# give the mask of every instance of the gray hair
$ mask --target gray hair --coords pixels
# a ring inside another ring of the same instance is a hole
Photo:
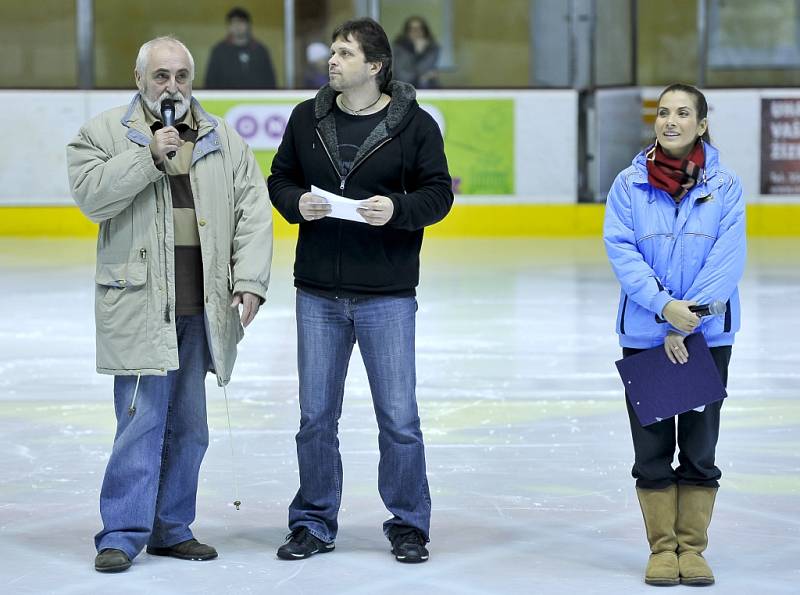
[[[182,42],[176,38],[171,36],[161,36],[146,42],[140,47],[135,64],[135,70],[141,77],[145,76],[150,50],[154,47],[163,43],[170,43],[181,47],[186,53],[189,59],[190,67],[190,76],[193,81],[195,73],[195,66],[193,56],[186,46]]]

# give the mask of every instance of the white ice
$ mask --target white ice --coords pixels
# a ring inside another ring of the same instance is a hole
[[[286,508],[298,485],[294,438],[298,423],[292,276],[293,242],[278,240],[269,299],[244,339],[230,389],[235,458],[231,459],[222,392],[208,379],[211,444],[201,473],[195,536],[219,548],[219,560],[190,562],[140,555],[126,574],[104,576],[93,571],[93,535],[100,527],[97,498],[114,431],[110,378],[94,373],[93,282],[94,243],[86,240],[1,240],[0,254],[0,592],[9,594],[166,593],[325,593],[380,594],[653,593],[641,580],[649,551],[630,473],[632,450],[621,387],[612,362],[620,356],[613,327],[618,292],[599,239],[425,240],[418,318],[418,391],[433,502],[431,558],[425,565],[405,566],[394,561],[380,527],[387,514],[376,491],[377,433],[364,370],[354,353],[340,426],[345,480],[336,552],[298,562],[279,561],[274,554],[286,534]],[[723,474],[706,555],[717,575],[716,593],[796,593],[800,582],[800,320],[800,239],[753,239],[743,284],[744,327],[734,348],[717,461]],[[234,472],[239,476],[242,510],[234,510]]]

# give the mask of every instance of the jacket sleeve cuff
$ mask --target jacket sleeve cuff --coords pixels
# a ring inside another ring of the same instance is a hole
[[[246,292],[256,295],[261,299],[262,303],[265,301],[266,297],[267,287],[263,284],[257,281],[247,280],[237,280],[234,284],[233,294],[240,294]]]
[[[398,219],[400,212],[401,205],[400,204],[400,200],[396,197],[392,195],[386,196],[392,201],[393,205],[393,210],[392,215],[388,221],[387,220],[386,226],[392,223]]]
[[[655,297],[652,302],[652,309],[658,316],[662,316],[664,308],[668,302],[675,300],[667,291],[660,291]]]
[[[144,146],[137,149],[139,155],[137,156],[142,171],[150,182],[155,182],[165,175],[165,171],[163,169],[159,169],[154,162],[152,154],[148,146]]]

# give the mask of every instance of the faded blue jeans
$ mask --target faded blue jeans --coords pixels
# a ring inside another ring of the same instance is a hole
[[[205,377],[210,364],[210,359],[203,314],[192,316],[178,316],[176,320],[179,360],[179,369],[162,376],[141,376],[133,415],[128,414],[136,384],[137,376],[115,376],[114,395],[117,429],[111,456],[108,463],[101,491],[100,506],[103,528],[94,538],[97,551],[108,548],[123,550],[132,560],[146,545],[157,547],[168,547],[194,537],[188,526],[194,521],[199,469],[209,441],[206,411]]]
[[[415,297],[325,298],[298,289],[296,303],[298,343],[299,396],[301,413],[300,428],[296,436],[300,481],[300,487],[289,508],[289,527],[292,531],[304,525],[315,536],[327,542],[334,541],[338,528],[337,517],[341,501],[342,485],[342,466],[337,435],[346,375],[353,346],[357,340],[367,373],[379,430],[379,448],[378,487],[381,498],[393,517],[384,523],[384,533],[394,524],[418,528],[427,539],[429,534],[431,503],[427,479],[423,440],[415,395],[415,318],[417,306]]]

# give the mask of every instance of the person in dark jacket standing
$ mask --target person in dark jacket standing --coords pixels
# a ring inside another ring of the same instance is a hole
[[[276,78],[270,54],[267,48],[252,37],[252,20],[249,12],[242,8],[237,7],[230,10],[226,16],[228,36],[213,47],[206,72],[205,87],[211,89],[274,89],[276,85]]]
[[[431,506],[415,392],[415,290],[419,277],[419,257],[424,227],[442,220],[452,207],[453,197],[441,133],[435,121],[417,105],[413,86],[391,80],[391,47],[382,26],[367,18],[346,22],[333,32],[329,67],[330,83],[293,110],[267,183],[274,206],[288,222],[300,225],[294,271],[297,300],[299,395],[301,418],[297,441],[300,487],[289,508],[290,537],[278,550],[279,559],[300,559],[333,550],[341,496],[342,468],[337,435],[346,373],[353,346],[358,342],[368,376],[379,429],[379,492],[392,517],[382,526],[398,562],[426,562]],[[310,194],[311,185],[363,202],[359,210],[366,223],[330,218],[331,208],[324,198]]]

